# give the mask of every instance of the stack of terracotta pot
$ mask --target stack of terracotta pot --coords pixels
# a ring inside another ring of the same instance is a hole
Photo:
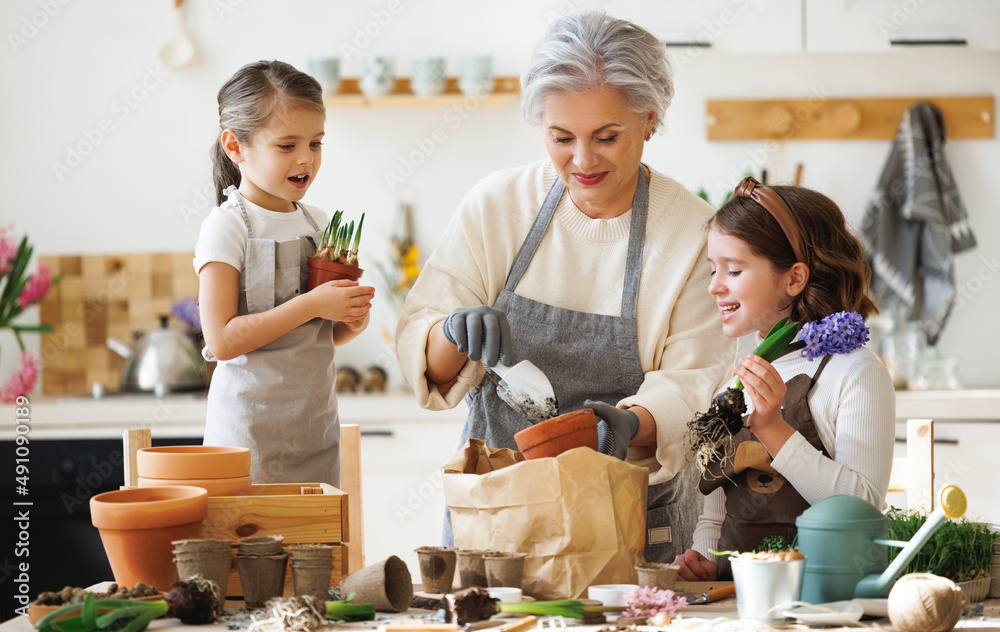
[[[173,486],[177,485],[203,487],[210,496],[235,496],[248,494],[251,490],[250,463],[250,450],[246,448],[214,446],[167,446],[140,449],[137,454],[138,487]]]

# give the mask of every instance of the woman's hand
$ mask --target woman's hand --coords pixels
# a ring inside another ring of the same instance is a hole
[[[717,577],[717,567],[715,563],[707,559],[700,553],[692,549],[688,549],[685,553],[675,557],[673,564],[679,566],[678,578],[684,581],[714,581]]]
[[[751,355],[739,360],[734,372],[742,381],[746,394],[752,399],[754,411],[748,416],[748,428],[758,438],[773,458],[794,431],[782,417],[782,404],[787,388],[782,378],[772,364],[755,355]]]
[[[501,309],[492,306],[480,305],[481,306],[457,308],[442,323],[442,330],[447,340],[456,346],[458,352],[465,354],[476,363],[481,359],[487,367],[492,367],[502,361],[508,365],[512,363],[512,348],[510,327],[505,314]]]
[[[363,322],[368,316],[375,290],[370,286],[360,286],[357,281],[343,280],[335,280],[321,284],[305,295],[312,303],[314,316],[335,322],[354,323],[353,330],[358,331],[355,327],[365,328]]]

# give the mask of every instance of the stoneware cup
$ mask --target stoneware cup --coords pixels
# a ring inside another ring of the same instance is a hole
[[[438,95],[443,91],[446,81],[446,65],[444,57],[416,57],[411,60],[411,73],[410,86],[413,93],[420,97],[429,97]]]
[[[487,551],[479,550],[471,550],[457,549],[457,564],[460,588],[467,588],[475,586],[482,587],[486,587],[487,583],[484,554]]]
[[[340,87],[340,68],[339,59],[335,57],[317,57],[308,59],[308,73],[319,82],[323,90],[323,96],[328,97],[336,95]]]
[[[665,589],[674,590],[679,570],[679,566],[663,563],[646,562],[635,566],[638,576],[638,582],[639,586],[650,586],[659,589]]]
[[[394,62],[391,57],[379,56],[366,56],[361,58],[361,66],[360,89],[367,98],[372,99],[386,96],[392,92],[395,82]]]
[[[409,609],[413,596],[412,577],[405,563],[398,556],[391,556],[386,559],[366,567],[345,577],[341,584],[341,595],[345,597],[355,592],[354,603],[372,603],[376,611],[404,612]]]
[[[471,97],[481,97],[489,95],[493,89],[494,78],[493,73],[493,58],[488,55],[466,55],[459,58],[459,87],[464,96]]]
[[[423,591],[432,594],[441,594],[451,592],[454,578],[457,560],[456,552],[453,548],[424,546],[414,549],[418,556]]]
[[[488,587],[505,587],[522,588],[524,562],[527,554],[519,553],[489,553],[484,556],[486,574]]]

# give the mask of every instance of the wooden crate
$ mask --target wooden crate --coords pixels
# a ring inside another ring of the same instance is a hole
[[[321,483],[253,485],[249,494],[240,496],[209,496],[208,501],[208,514],[203,524],[201,537],[227,539],[232,542],[234,556],[240,539],[253,536],[282,535],[284,548],[299,544],[329,544],[334,546],[334,564],[330,586],[337,586],[344,575],[349,572],[346,543],[349,539],[347,494],[331,485]],[[242,590],[234,557],[230,572],[227,596],[241,596]],[[290,565],[286,574],[285,595],[292,595],[292,575]]]

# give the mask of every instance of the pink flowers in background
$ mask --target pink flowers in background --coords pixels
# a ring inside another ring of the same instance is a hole
[[[15,324],[16,319],[22,314],[24,309],[42,301],[59,278],[52,279],[48,266],[40,266],[36,274],[28,274],[28,268],[33,250],[25,236],[18,241],[12,233],[12,226],[0,227],[0,329],[11,329],[20,350],[20,366],[0,387],[0,401],[11,403],[19,396],[28,394],[34,387],[37,381],[39,370],[36,360],[26,349],[21,335],[28,333],[49,333],[53,331],[52,326],[47,324],[29,325]]]
[[[672,619],[678,611],[687,607],[687,601],[685,597],[675,595],[674,591],[667,589],[659,589],[649,586],[644,586],[625,593],[622,598],[622,605],[628,607],[622,615],[630,617],[652,617],[660,613],[664,613],[668,619]]]
[[[23,310],[32,304],[39,302],[47,295],[51,287],[50,271],[48,266],[40,265],[37,273],[31,276],[24,288],[18,296],[18,302]]]
[[[25,351],[21,353],[21,362],[20,366],[4,383],[0,391],[0,401],[7,403],[12,403],[16,401],[17,397],[28,393],[33,389],[38,377],[38,367],[33,356],[28,352]]]

